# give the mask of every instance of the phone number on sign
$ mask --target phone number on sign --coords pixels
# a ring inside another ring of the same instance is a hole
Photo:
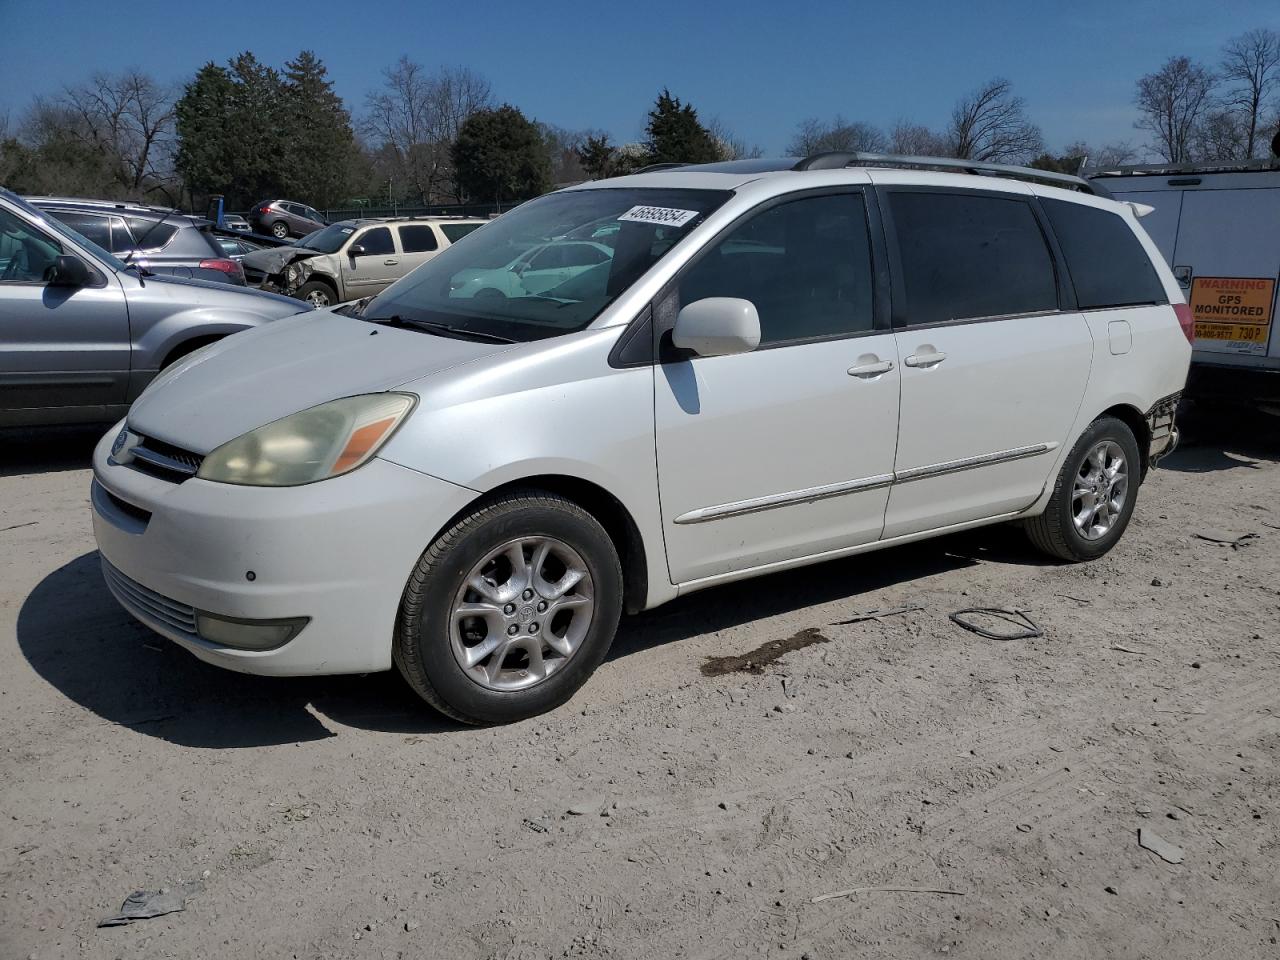
[[[1238,341],[1252,343],[1266,341],[1267,327],[1261,326],[1221,324],[1197,323],[1195,327],[1195,334],[1198,339],[1225,340]]]

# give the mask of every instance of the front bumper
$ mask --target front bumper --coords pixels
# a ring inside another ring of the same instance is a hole
[[[100,441],[94,453],[93,526],[109,588],[126,609],[141,622],[210,663],[242,672],[273,675],[360,673],[390,669],[394,622],[403,589],[416,561],[446,522],[476,495],[473,491],[377,458],[349,474],[306,486],[283,488],[236,486],[192,478],[176,484],[108,460],[118,425]],[[268,650],[245,650],[213,643],[199,636],[193,621],[197,611],[247,621],[310,618],[306,626],[283,646]]]

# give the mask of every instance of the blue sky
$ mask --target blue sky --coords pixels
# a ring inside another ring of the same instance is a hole
[[[1256,26],[1280,27],[1278,0],[1159,0],[869,3],[820,0],[693,0],[485,2],[317,0],[201,3],[134,0],[118,4],[0,0],[0,113],[16,120],[33,94],[52,94],[94,71],[139,66],[163,81],[181,83],[201,64],[247,49],[274,65],[308,47],[322,57],[347,104],[358,115],[366,93],[378,86],[382,70],[404,53],[425,65],[465,64],[489,77],[496,95],[535,118],[570,128],[603,127],[619,142],[639,138],[647,108],[663,85],[768,154],[781,153],[800,118],[838,114],[887,126],[899,117],[941,127],[956,97],[996,74],[1009,77],[1053,149],[1074,140],[1142,142],[1131,103],[1135,79],[1175,52],[1212,62],[1225,39]]]

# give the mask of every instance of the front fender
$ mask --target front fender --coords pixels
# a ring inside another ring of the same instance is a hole
[[[276,319],[248,312],[218,308],[202,307],[170,314],[143,330],[133,344],[133,370],[140,372],[156,373],[164,361],[177,347],[196,339],[219,338],[262,325]]]

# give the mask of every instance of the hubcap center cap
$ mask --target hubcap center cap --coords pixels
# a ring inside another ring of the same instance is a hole
[[[516,618],[520,624],[526,624],[532,621],[535,615],[535,608],[531,605],[523,605],[517,610]]]

